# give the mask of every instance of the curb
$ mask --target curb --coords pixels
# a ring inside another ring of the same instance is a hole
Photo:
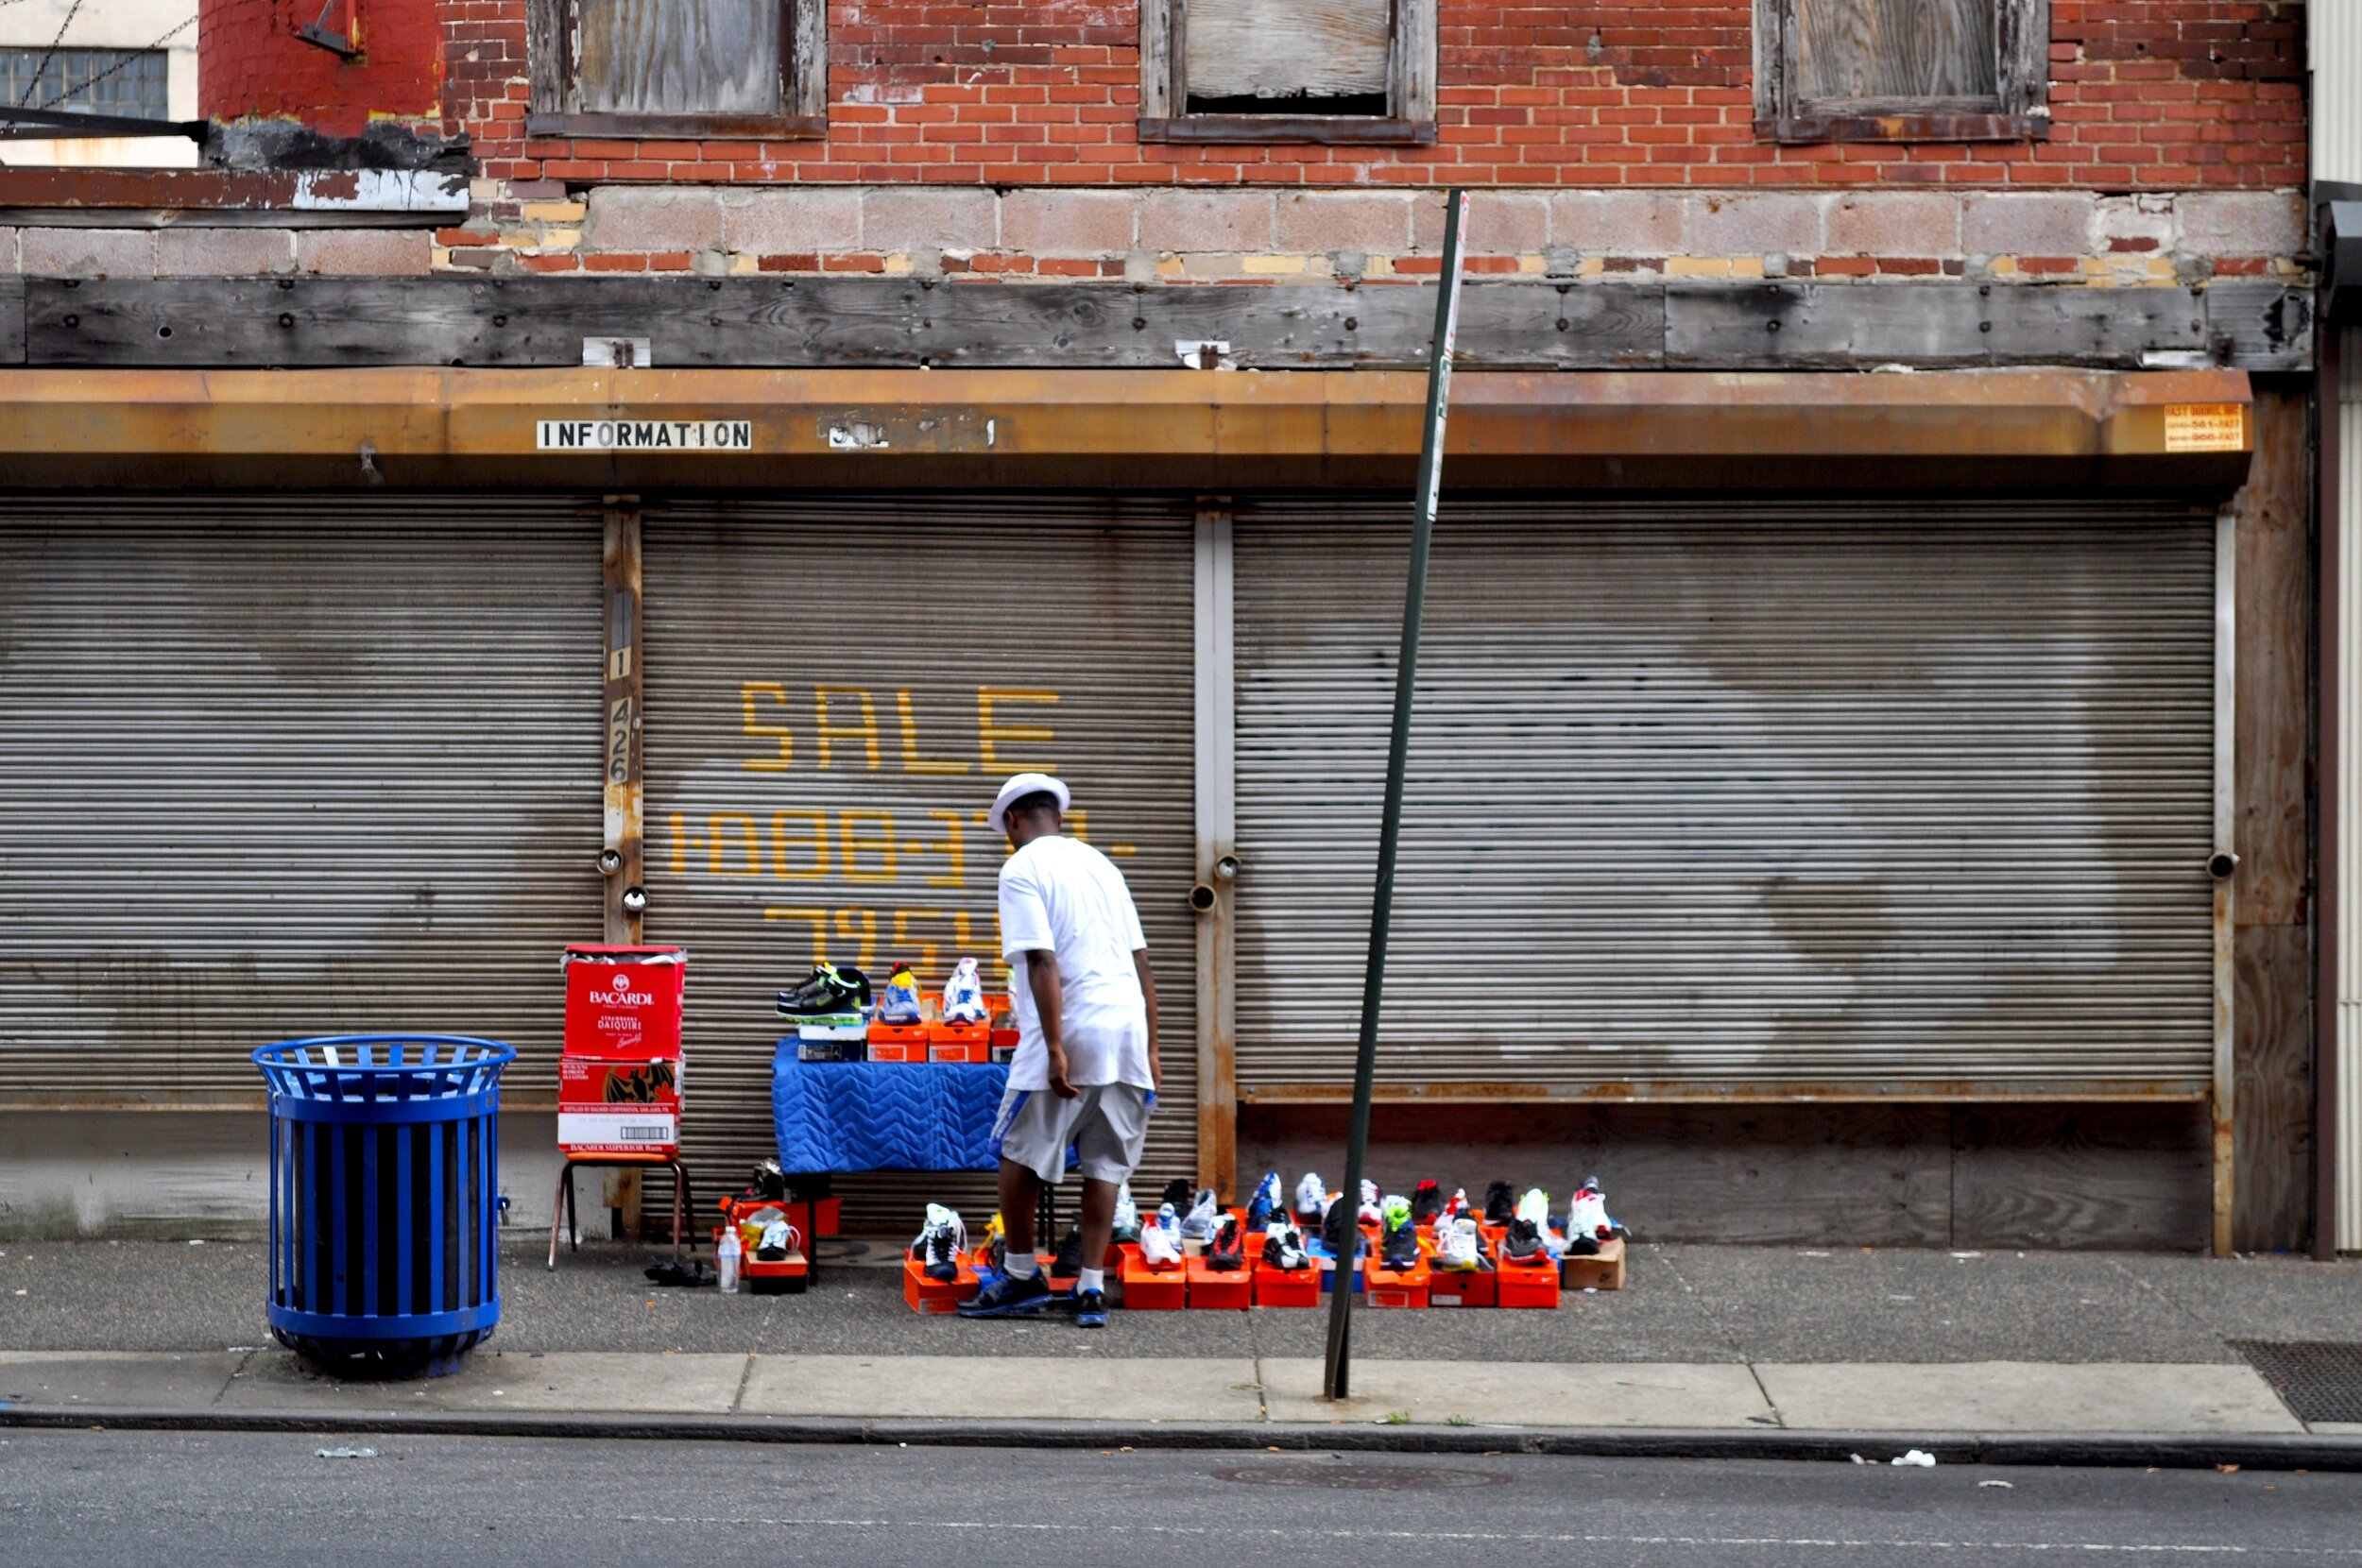
[[[0,1429],[368,1434],[800,1444],[1378,1453],[1481,1456],[1513,1453],[1568,1457],[1851,1462],[1856,1456],[1876,1464],[1915,1447],[1950,1465],[2209,1468],[2228,1464],[2252,1469],[2362,1473],[2362,1438],[2293,1434],[1913,1434],[1787,1430],[1594,1429],[1489,1426],[983,1421],[569,1413],[541,1416],[465,1412],[337,1412],[51,1408],[0,1407]]]

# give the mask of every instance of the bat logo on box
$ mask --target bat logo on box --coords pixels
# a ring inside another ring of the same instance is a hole
[[[663,1095],[673,1090],[676,1081],[673,1065],[666,1062],[653,1062],[628,1072],[618,1070],[609,1074],[605,1085],[605,1100],[608,1103],[654,1103]]]

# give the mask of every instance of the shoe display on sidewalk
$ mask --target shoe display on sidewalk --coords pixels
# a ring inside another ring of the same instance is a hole
[[[1413,1224],[1432,1225],[1441,1215],[1445,1202],[1439,1185],[1435,1181],[1424,1179],[1417,1184],[1411,1201],[1411,1207]]]
[[[1549,1256],[1541,1226],[1521,1215],[1512,1218],[1501,1249],[1503,1257],[1509,1260],[1529,1263],[1545,1260]]]
[[[1433,1265],[1437,1269],[1457,1272],[1471,1272],[1479,1270],[1481,1242],[1478,1224],[1472,1217],[1463,1215],[1446,1223],[1439,1220],[1436,1232],[1436,1251]]]
[[[1381,1225],[1383,1219],[1382,1206],[1383,1193],[1378,1185],[1369,1178],[1363,1178],[1361,1182],[1358,1216],[1360,1222],[1365,1225]]]
[[[1294,1225],[1282,1221],[1274,1224],[1265,1234],[1261,1255],[1264,1262],[1276,1269],[1287,1271],[1296,1271],[1310,1267],[1311,1260],[1305,1249],[1302,1235]]]
[[[1301,1222],[1318,1223],[1325,1215],[1328,1201],[1326,1188],[1322,1179],[1316,1172],[1307,1171],[1296,1185],[1293,1196],[1293,1210],[1295,1218]]]
[[[1515,1196],[1510,1184],[1504,1181],[1496,1181],[1489,1184],[1486,1189],[1481,1221],[1488,1226],[1507,1226],[1515,1216]]]
[[[1250,1231],[1261,1232],[1279,1214],[1282,1196],[1280,1180],[1276,1171],[1269,1171],[1259,1182],[1246,1207],[1246,1225]]]
[[[1073,1303],[1073,1315],[1076,1326],[1086,1328],[1104,1328],[1108,1320],[1106,1304],[1103,1290],[1077,1291]]]
[[[1383,1229],[1380,1253],[1385,1269],[1405,1272],[1415,1268],[1419,1257],[1418,1238],[1412,1202],[1399,1196],[1386,1198],[1382,1206]]]
[[[1152,1269],[1168,1269],[1180,1266],[1183,1260],[1179,1238],[1179,1220],[1172,1204],[1160,1205],[1156,1215],[1142,1227],[1140,1242],[1142,1263]]]
[[[946,983],[943,994],[942,1015],[946,1023],[979,1023],[987,1021],[989,1015],[977,962],[973,957],[967,957],[960,960]]]
[[[1064,1280],[1071,1280],[1078,1275],[1083,1266],[1083,1236],[1078,1226],[1070,1228],[1059,1244],[1047,1271],[1053,1276]]]
[[[1234,1270],[1243,1267],[1244,1259],[1243,1229],[1236,1216],[1223,1215],[1207,1244],[1206,1255],[1208,1268],[1219,1270]]]
[[[1002,1273],[969,1300],[959,1304],[957,1314],[965,1318],[990,1318],[1036,1315],[1062,1300],[1051,1292],[1043,1275],[1038,1271],[1022,1279]]]
[[[910,965],[899,963],[893,969],[878,1006],[876,1022],[891,1025],[909,1025],[920,1022],[922,1014],[918,983]]]
[[[865,1033],[871,998],[871,983],[861,970],[849,967],[840,968],[825,962],[815,965],[811,974],[795,987],[778,993],[778,1014],[798,1025],[800,1031],[836,1031],[805,1036],[829,1039],[853,1031]]]
[[[956,1211],[940,1204],[931,1203],[927,1207],[924,1226],[910,1247],[910,1255],[921,1262],[928,1276],[940,1281],[950,1281],[958,1278],[958,1255],[967,1250],[967,1238],[963,1220]]]
[[[1181,1220],[1178,1233],[1181,1240],[1202,1242],[1209,1240],[1213,1234],[1216,1218],[1220,1212],[1215,1190],[1209,1187],[1198,1191],[1189,1211]]]
[[[1112,1239],[1119,1244],[1138,1241],[1140,1234],[1140,1216],[1127,1181],[1120,1184],[1115,1208]]]
[[[1568,1253],[1575,1255],[1597,1255],[1600,1243],[1613,1237],[1615,1226],[1606,1210],[1598,1176],[1587,1176],[1571,1199],[1567,1219],[1566,1245]]]

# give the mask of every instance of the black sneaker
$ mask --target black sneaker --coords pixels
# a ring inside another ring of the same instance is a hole
[[[1323,1222],[1323,1240],[1331,1257],[1341,1260],[1358,1258],[1362,1255],[1362,1239],[1358,1221],[1358,1204],[1342,1195],[1330,1204]]]
[[[1087,1328],[1102,1328],[1107,1325],[1107,1308],[1103,1291],[1077,1291],[1073,1301],[1074,1321],[1077,1326]]]
[[[1207,1253],[1207,1265],[1211,1270],[1226,1271],[1243,1268],[1244,1257],[1242,1230],[1236,1217],[1224,1215],[1215,1229]]]
[[[743,1196],[782,1205],[787,1202],[787,1181],[778,1159],[765,1159],[753,1167],[749,1183]]]
[[[1483,1209],[1483,1222],[1488,1225],[1507,1226],[1515,1219],[1515,1195],[1508,1182],[1497,1181],[1487,1185]]]
[[[1387,1270],[1395,1271],[1409,1271],[1416,1267],[1419,1255],[1417,1232],[1413,1224],[1403,1224],[1387,1232],[1382,1238],[1381,1260]]]
[[[1530,1262],[1547,1256],[1547,1251],[1538,1227],[1532,1220],[1513,1217],[1502,1244],[1502,1254],[1507,1260]]]
[[[778,1015],[797,1021],[859,1023],[872,999],[869,980],[858,968],[842,968],[824,963],[816,965],[802,982],[778,994]]]
[[[1070,1229],[1059,1245],[1048,1271],[1051,1275],[1062,1279],[1072,1279],[1078,1275],[1082,1267],[1083,1241],[1079,1227]]]
[[[1414,1225],[1433,1223],[1443,1209],[1445,1199],[1437,1183],[1431,1180],[1422,1180],[1417,1185],[1412,1199],[1412,1220]]]
[[[1042,1275],[1038,1272],[1022,1280],[1003,1274],[971,1299],[958,1306],[959,1315],[967,1318],[988,1318],[1035,1315],[1058,1303],[1060,1299],[1051,1292]]]
[[[1310,1260],[1302,1246],[1300,1235],[1292,1226],[1266,1234],[1261,1255],[1264,1262],[1280,1270],[1292,1272],[1309,1267]]]
[[[926,1238],[928,1256],[924,1270],[930,1278],[946,1282],[956,1280],[958,1276],[956,1246],[952,1232],[948,1226],[933,1230]]]
[[[1176,1178],[1167,1184],[1162,1193],[1161,1202],[1172,1205],[1176,1215],[1187,1216],[1194,1206],[1192,1188],[1185,1178]]]

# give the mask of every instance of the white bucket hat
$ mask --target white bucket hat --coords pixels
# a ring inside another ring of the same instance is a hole
[[[1054,796],[1061,813],[1065,813],[1070,805],[1070,793],[1067,785],[1053,775],[1037,772],[1026,772],[1011,776],[1001,788],[988,815],[989,826],[995,832],[1006,833],[1006,810],[1016,801],[1033,793],[1047,793]]]

